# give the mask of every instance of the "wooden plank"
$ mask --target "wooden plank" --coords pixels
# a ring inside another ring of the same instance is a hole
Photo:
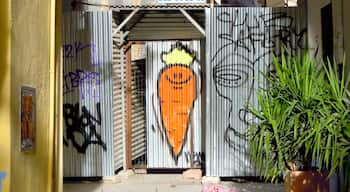
[[[153,28],[170,27],[192,27],[192,24],[190,23],[139,23],[134,27],[137,28]]]
[[[197,32],[197,29],[192,26],[190,27],[175,27],[159,28],[140,28],[136,27],[132,32],[133,33],[142,32],[151,32],[155,33],[164,32],[173,32],[175,31],[179,33],[186,32]]]
[[[185,17],[179,18],[165,18],[167,19],[163,18],[147,18],[143,17],[145,18],[141,19],[140,23],[190,23]]]
[[[132,167],[132,153],[131,149],[132,143],[132,103],[131,79],[132,77],[131,64],[131,42],[130,42],[126,45],[125,49],[126,63],[126,135],[125,133],[126,137],[125,149],[126,153],[126,169],[131,169]]]
[[[189,39],[187,40],[199,39],[203,38],[201,34],[199,32],[193,31],[181,31],[183,32],[177,31],[168,31],[164,32],[146,31],[137,32],[133,31],[127,36],[128,40],[144,40],[142,41],[149,40],[173,40],[184,39],[182,40]]]
[[[182,14],[177,10],[176,9],[176,13],[160,13],[162,12],[155,13],[151,13],[147,12],[144,17],[147,18],[184,18],[183,14]],[[201,11],[197,12],[191,11],[191,15],[194,15],[199,17],[203,19],[204,21],[205,16],[204,11]]]
[[[214,0],[210,0],[210,7],[213,8],[215,4],[215,1]]]

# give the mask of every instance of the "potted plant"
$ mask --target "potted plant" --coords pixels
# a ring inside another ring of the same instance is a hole
[[[350,144],[350,95],[348,90],[349,78],[345,78],[344,70],[341,77],[333,70],[331,62],[321,66],[319,60],[311,58],[308,54],[293,56],[284,50],[280,61],[273,55],[275,73],[271,75],[263,74],[268,84],[265,88],[260,88],[257,95],[259,103],[258,107],[249,106],[249,111],[256,117],[257,121],[253,123],[248,132],[249,149],[253,160],[263,176],[267,179],[274,181],[282,175],[288,173],[286,179],[286,191],[328,191],[328,176],[339,170],[348,156]]]

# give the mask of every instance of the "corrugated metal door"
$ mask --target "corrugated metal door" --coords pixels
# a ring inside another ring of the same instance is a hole
[[[207,57],[206,74],[207,78],[206,85],[206,165],[206,173],[210,176],[251,176],[256,175],[255,170],[250,160],[247,150],[247,142],[245,136],[247,129],[253,118],[246,110],[247,103],[257,106],[257,102],[256,93],[259,87],[264,87],[264,81],[260,73],[271,71],[272,53],[278,54],[283,46],[287,47],[294,53],[305,48],[305,39],[306,31],[303,19],[303,9],[245,8],[217,8],[206,10],[206,31],[207,35],[206,46]]]
[[[111,12],[70,12],[63,15],[63,39],[64,99],[63,113],[64,117],[64,177],[114,176],[113,155],[113,131],[112,108],[112,29]]]
[[[146,43],[146,99],[147,151],[147,168],[185,168],[201,166],[201,157],[202,153],[201,148],[201,98],[200,51],[200,41],[152,41]]]
[[[114,34],[113,39],[113,112],[114,142],[114,165],[115,171],[123,167],[124,157],[125,157],[124,150],[125,146],[124,141],[126,118],[126,93],[125,80],[126,76],[125,59],[125,55],[123,54],[124,50],[120,45],[121,35],[123,35],[119,32]],[[113,31],[117,29],[117,25],[114,18],[112,23]]]

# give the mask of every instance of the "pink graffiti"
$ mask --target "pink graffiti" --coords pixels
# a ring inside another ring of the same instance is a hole
[[[207,185],[204,185],[203,190],[201,191],[206,192],[240,192],[235,188],[228,188],[221,185],[215,184],[211,184]]]

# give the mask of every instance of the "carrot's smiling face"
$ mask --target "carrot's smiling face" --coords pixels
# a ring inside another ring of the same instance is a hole
[[[172,85],[174,89],[182,88],[185,84],[192,84],[191,80],[192,81],[194,81],[194,72],[190,69],[189,68],[184,66],[179,65],[177,66],[172,66],[164,70],[162,76],[165,78],[166,82],[170,84],[171,87]]]
[[[192,92],[195,88],[195,83],[196,79],[195,74],[191,68],[181,65],[175,65],[167,67],[163,70],[161,74],[160,79],[164,83],[160,86],[162,86],[165,88],[160,90],[166,90],[165,94],[169,94],[171,92],[174,94],[186,94],[188,93],[183,93],[183,91],[187,92],[188,91]],[[173,95],[168,95],[171,96],[175,96]]]
[[[177,67],[173,67],[168,70],[166,76],[167,81],[173,84],[182,84],[186,83],[192,79],[193,74],[188,71],[190,70],[188,70],[183,67],[175,66]]]

